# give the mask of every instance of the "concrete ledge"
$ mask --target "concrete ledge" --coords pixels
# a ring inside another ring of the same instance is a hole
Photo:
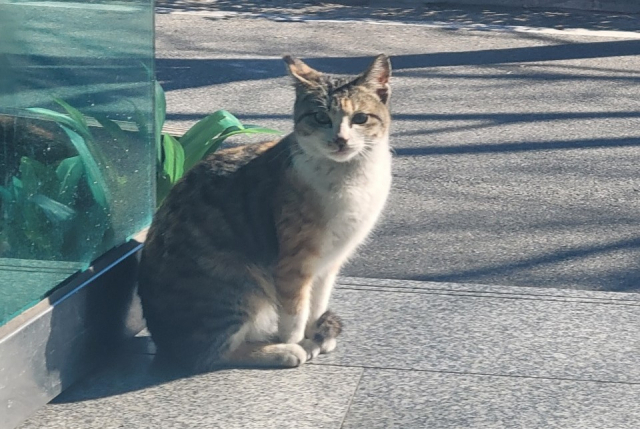
[[[123,339],[133,336],[143,328],[142,316],[134,293],[137,253],[141,246],[140,242],[130,241],[99,258],[89,269],[72,277],[67,284],[55,291],[52,295],[16,317],[0,328],[0,428],[9,429],[14,427],[104,361]]]

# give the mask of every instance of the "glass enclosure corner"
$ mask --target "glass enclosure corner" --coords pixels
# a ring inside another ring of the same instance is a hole
[[[155,147],[154,126],[154,49],[153,2],[149,0],[97,1],[52,0],[48,1],[0,0],[0,325],[42,298],[59,283],[109,249],[122,243],[149,224],[154,208]]]

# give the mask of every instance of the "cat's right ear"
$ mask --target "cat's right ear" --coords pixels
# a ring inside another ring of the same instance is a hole
[[[296,84],[300,84],[306,87],[316,86],[322,75],[323,74],[310,67],[302,61],[289,55],[286,55],[282,58],[287,65],[288,72],[294,79]]]
[[[373,61],[369,67],[356,81],[357,83],[369,86],[375,90],[382,103],[387,104],[391,92],[389,82],[391,74],[391,65],[389,57],[383,54],[379,54]]]

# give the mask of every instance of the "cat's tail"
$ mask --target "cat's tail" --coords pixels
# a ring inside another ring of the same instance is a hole
[[[224,362],[235,367],[272,368],[292,368],[300,366],[313,357],[313,352],[299,344],[271,343],[244,343],[224,357]]]
[[[197,348],[192,344],[182,343],[179,353],[175,350],[170,353],[160,347],[155,357],[154,367],[165,370],[170,368],[191,373],[202,373],[227,368],[291,368],[298,367],[319,354],[321,348],[311,341],[305,340],[300,344],[294,344],[259,342],[251,342],[239,341],[234,344],[229,341],[226,346],[221,347],[212,345],[205,349]]]

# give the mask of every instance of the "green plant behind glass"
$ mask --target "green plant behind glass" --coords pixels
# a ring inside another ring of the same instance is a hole
[[[157,189],[157,204],[159,205],[164,199],[173,185],[194,165],[208,155],[216,151],[225,140],[232,136],[242,134],[282,134],[278,131],[253,125],[244,125],[234,116],[226,110],[219,110],[207,116],[196,123],[182,137],[175,137],[167,133],[162,133],[163,123],[166,113],[166,105],[164,93],[160,85],[156,82],[156,132],[158,148]],[[138,124],[139,129],[145,129],[144,124]]]
[[[28,157],[21,158],[18,173],[4,187],[0,187],[4,225],[0,233],[2,242],[9,248],[4,250],[11,256],[50,260],[78,260],[87,254],[95,255],[102,250],[101,245],[111,228],[109,217],[110,192],[99,164],[105,165],[102,155],[92,136],[85,119],[81,113],[61,100],[54,100],[67,111],[67,115],[46,109],[33,108],[28,110],[56,121],[66,134],[79,155],[67,158],[54,165],[46,165]]]
[[[112,233],[109,183],[122,184],[127,178],[119,176],[116,168],[110,167],[82,113],[62,100],[54,99],[66,113],[40,108],[31,108],[26,110],[55,121],[64,131],[79,155],[62,160],[56,165],[46,165],[27,157],[22,157],[18,173],[5,187],[0,186],[4,224],[0,234],[0,241],[8,244],[10,255],[49,260],[78,260],[88,254],[95,256],[106,250],[105,244]],[[276,130],[250,125],[243,125],[235,116],[224,110],[219,110],[197,122],[181,137],[162,132],[166,113],[165,95],[160,85],[156,83],[155,131],[157,152],[157,205],[162,202],[173,185],[196,163],[219,148],[225,139],[238,134],[281,134]],[[93,115],[97,122],[118,142],[129,141],[131,133],[122,129],[117,123],[102,115]],[[136,108],[136,120],[140,137],[146,142],[149,138],[149,128],[142,115]]]

